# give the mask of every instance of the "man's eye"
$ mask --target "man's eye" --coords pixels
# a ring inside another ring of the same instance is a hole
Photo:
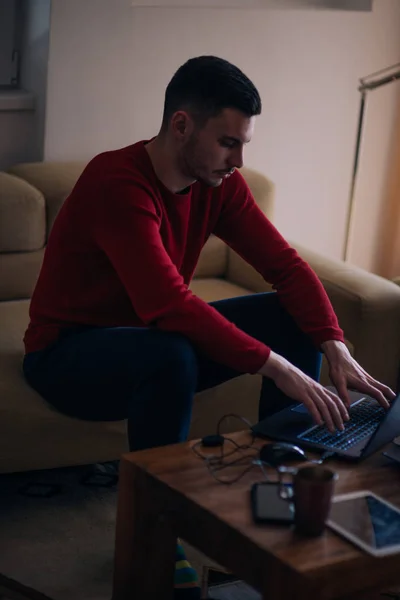
[[[219,143],[221,146],[226,148],[233,149],[235,145],[235,142],[225,142],[223,141]]]

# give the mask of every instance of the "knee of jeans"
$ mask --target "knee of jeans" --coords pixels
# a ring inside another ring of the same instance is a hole
[[[182,335],[176,334],[170,338],[166,351],[166,355],[164,364],[168,369],[171,374],[179,377],[180,381],[185,381],[189,385],[195,386],[197,382],[198,369],[198,365],[196,353],[194,347],[190,341]]]

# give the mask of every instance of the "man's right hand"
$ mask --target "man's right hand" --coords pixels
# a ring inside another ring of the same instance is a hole
[[[346,408],[342,401],[337,395],[323,387],[292,364],[283,357],[271,351],[270,355],[266,362],[258,372],[262,375],[271,378],[282,392],[290,398],[303,404],[308,409],[314,420],[319,425],[325,423],[328,429],[333,433],[336,429],[343,430],[344,428],[343,421],[349,420],[349,416]]]

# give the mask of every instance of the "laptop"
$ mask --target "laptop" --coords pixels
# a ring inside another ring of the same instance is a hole
[[[252,430],[256,436],[293,443],[301,447],[328,452],[353,460],[359,460],[371,455],[400,434],[400,394],[392,401],[389,410],[383,409],[376,400],[369,396],[360,393],[349,391],[351,406],[349,410],[350,420],[344,424],[346,430],[331,433],[325,425],[316,425],[305,406],[300,404],[288,407],[270,416],[253,426]]]

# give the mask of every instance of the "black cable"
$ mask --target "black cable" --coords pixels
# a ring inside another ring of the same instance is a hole
[[[228,413],[220,418],[217,425],[217,434],[213,436],[206,436],[197,442],[192,447],[192,451],[200,458],[204,461],[211,475],[219,482],[225,484],[237,483],[245,474],[256,466],[260,466],[265,477],[269,479],[260,461],[253,460],[259,455],[259,450],[254,447],[256,437],[251,429],[252,425],[246,418],[234,413]],[[234,440],[221,434],[221,424],[228,418],[233,418],[238,419],[247,425],[252,436],[252,440],[250,444],[239,444]],[[242,463],[247,467],[236,476],[228,478],[222,478],[217,476],[217,472],[227,468],[241,465]],[[199,446],[208,447],[220,447],[220,454],[204,454],[198,451]],[[238,453],[242,453],[251,450],[251,454],[242,455],[235,459],[227,462],[226,459]],[[226,452],[226,442],[232,444],[234,448]],[[249,459],[252,459],[249,465]]]
[[[252,430],[252,424],[245,418],[235,413],[229,413],[224,415],[223,415],[218,422],[217,427],[217,434],[219,435],[221,434],[220,429],[221,425],[225,419],[232,417],[236,418],[240,420],[247,425],[250,430],[252,434],[253,440],[255,436]]]

